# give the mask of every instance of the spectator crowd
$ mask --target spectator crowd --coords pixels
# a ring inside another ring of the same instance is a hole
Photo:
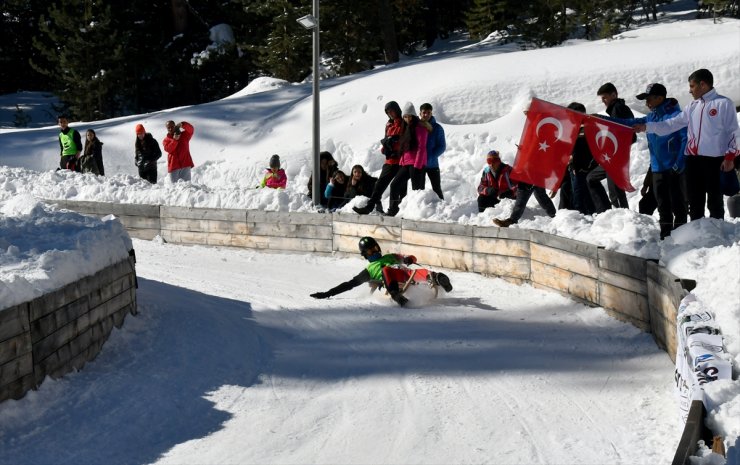
[[[737,111],[733,102],[715,91],[712,73],[700,68],[688,77],[689,92],[694,99],[683,110],[662,83],[651,83],[635,98],[645,102],[648,111],[645,117],[636,118],[613,83],[605,83],[595,92],[604,104],[606,116],[594,115],[633,128],[632,144],[640,131],[647,134],[650,163],[640,193],[639,212],[648,215],[658,212],[661,240],[688,220],[702,219],[706,208],[712,218],[724,219],[724,196],[730,196],[728,203],[730,217],[740,216],[739,176],[740,164],[735,134],[738,129]],[[361,215],[377,212],[388,216],[396,216],[411,183],[411,190],[425,190],[427,180],[440,200],[444,199],[439,161],[446,148],[445,129],[435,120],[431,103],[420,104],[418,114],[413,103],[407,101],[402,108],[396,101],[389,101],[384,108],[386,119],[380,151],[385,160],[377,178],[371,175],[360,165],[355,165],[345,172],[329,151],[321,152],[318,183],[319,203],[327,211],[339,210],[356,197],[369,198],[364,206],[354,206],[352,210]],[[582,129],[573,146],[567,166],[557,189],[548,195],[544,187],[519,181],[512,174],[512,167],[502,161],[500,154],[494,147],[485,154],[485,163],[477,188],[478,212],[495,206],[503,199],[515,200],[509,217],[492,219],[496,226],[507,227],[520,221],[532,194],[548,216],[555,216],[556,208],[552,200],[556,192],[560,193],[558,209],[576,210],[586,215],[601,213],[612,208],[629,208],[625,191],[616,185],[604,168],[594,159]],[[59,168],[104,176],[103,145],[92,129],[87,130],[84,148],[79,131],[70,127],[67,116],[61,114],[58,118],[60,157]],[[190,142],[196,130],[189,122],[166,121],[162,147],[167,155],[167,169],[169,182],[190,181],[194,165],[190,151]],[[141,178],[153,184],[157,183],[157,161],[163,156],[159,143],[140,123],[135,126],[134,162]],[[256,188],[285,189],[289,180],[276,153],[271,158]],[[566,109],[586,114],[585,104],[572,101]],[[386,190],[390,190],[387,208],[383,208],[381,200]],[[308,196],[312,197],[314,178],[308,181]]]

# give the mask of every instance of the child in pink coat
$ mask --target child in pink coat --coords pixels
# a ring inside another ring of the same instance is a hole
[[[284,170],[280,166],[280,157],[276,154],[270,157],[269,168],[265,170],[263,178],[259,187],[266,187],[276,189],[285,189],[287,184],[287,176]]]

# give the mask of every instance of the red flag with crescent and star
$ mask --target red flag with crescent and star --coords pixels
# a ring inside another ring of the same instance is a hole
[[[633,129],[608,120],[595,117],[587,117],[584,123],[584,133],[593,157],[605,170],[608,175],[618,187],[628,192],[632,192],[636,189],[631,185],[629,173],[630,149],[633,138]]]
[[[516,180],[552,190],[559,188],[563,177],[582,122],[586,115],[539,99],[533,98],[526,115],[526,120],[510,177]]]

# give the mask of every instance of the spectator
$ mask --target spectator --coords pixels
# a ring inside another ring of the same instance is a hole
[[[287,176],[285,172],[281,167],[279,155],[275,154],[270,157],[269,166],[265,171],[260,185],[263,189],[265,187],[275,189],[285,189],[287,184]]]
[[[735,194],[735,195],[728,197],[727,202],[728,215],[732,218],[736,218],[740,217],[740,193]],[[735,170],[734,173],[740,184],[740,156],[735,158],[734,163]]]
[[[360,164],[353,166],[351,173],[351,178],[347,186],[345,195],[349,199],[359,196],[364,196],[368,197],[372,194],[377,178],[368,175]]]
[[[704,218],[705,206],[709,209],[711,218],[724,219],[723,197],[720,188],[720,170],[729,171],[733,168],[733,162],[738,152],[734,133],[738,130],[737,112],[732,100],[717,93],[713,86],[713,74],[706,69],[699,69],[689,76],[689,92],[694,99],[690,104],[674,117],[660,121],[648,121],[634,126],[635,131],[665,136],[687,127],[686,162],[686,179],[690,220]]]
[[[520,182],[517,186],[515,203],[511,214],[509,218],[502,220],[494,217],[493,222],[496,226],[503,227],[507,227],[512,224],[516,224],[523,214],[528,201],[533,193],[536,199],[540,205],[545,211],[548,216],[552,218],[556,215],[556,211],[555,206],[543,187],[535,186],[526,183]]]
[[[429,125],[425,126],[429,132],[427,140],[427,162],[424,170],[426,175],[429,179],[433,190],[440,199],[444,199],[443,193],[441,187],[441,179],[438,159],[446,149],[446,142],[444,130],[441,125],[437,123],[433,115],[433,106],[429,103],[425,103],[420,106],[420,121]],[[421,177],[421,189],[424,189],[425,180],[425,176]]]
[[[82,173],[90,173],[98,175],[102,175],[102,147],[103,143],[97,138],[94,130],[88,129],[86,133],[86,140],[83,154],[79,159],[80,169]]]
[[[346,174],[340,170],[337,170],[332,177],[326,187],[324,195],[327,199],[327,208],[334,210],[343,206],[349,200],[346,195],[347,185],[348,183]]]
[[[60,158],[59,169],[67,169],[75,171],[79,171],[78,162],[82,148],[82,143],[80,133],[69,126],[69,122],[66,115],[60,115],[58,118],[58,124],[61,130],[58,136],[60,149]]]
[[[686,158],[684,154],[687,141],[687,133],[684,127],[674,132],[662,136],[655,134],[647,134],[650,157],[649,177],[659,216],[661,240],[670,235],[672,230],[687,222],[687,191],[685,173]],[[619,123],[632,126],[638,124],[668,120],[681,113],[678,101],[673,98],[667,98],[667,90],[661,83],[648,84],[646,91],[636,96],[637,100],[645,100],[650,111],[644,118],[614,119]]]
[[[319,188],[320,196],[320,205],[327,206],[327,200],[324,194],[329,181],[338,169],[338,164],[333,157],[331,153],[327,151],[322,151],[319,156],[320,160],[320,183]],[[309,177],[308,188],[308,194],[309,198],[312,198],[313,190],[313,174]]]
[[[582,127],[576,140],[570,162],[569,162],[567,175],[570,179],[570,183],[572,192],[572,208],[585,215],[590,215],[595,212],[595,208],[588,185],[587,180],[589,173],[597,166],[584,135]],[[571,102],[567,108],[586,114],[586,108],[582,103],[576,102]]]
[[[487,153],[486,159],[487,165],[484,169],[477,189],[478,195],[477,202],[479,212],[483,212],[487,208],[496,206],[502,198],[516,198],[516,194],[517,186],[510,178],[511,167],[501,161],[499,151],[492,150]]]
[[[452,286],[449,279],[445,274],[433,272],[422,268],[410,269],[403,265],[417,264],[416,256],[411,255],[389,254],[383,255],[380,246],[373,237],[362,237],[359,242],[359,249],[361,254],[369,263],[365,269],[350,280],[342,283],[327,291],[310,294],[311,297],[318,299],[325,299],[352,289],[366,282],[373,282],[380,286],[384,286],[391,297],[398,305],[403,306],[407,304],[408,300],[403,294],[408,284],[415,283],[427,283],[434,287],[440,286],[447,292],[452,292]]]
[[[652,172],[650,167],[649,167],[643,180],[643,184],[640,190],[641,198],[638,204],[638,210],[640,214],[644,214],[650,216],[654,213],[657,208],[657,202],[652,187]]]
[[[420,120],[412,103],[407,102],[403,111],[403,117],[405,129],[400,139],[400,150],[402,154],[399,164],[399,169],[391,184],[389,209],[388,207],[387,216],[394,216],[398,213],[400,203],[407,193],[409,178],[414,191],[423,189],[424,171],[427,160],[427,139],[429,134],[426,128],[420,124]]]
[[[385,135],[381,142],[381,151],[385,156],[386,160],[370,197],[370,199],[365,207],[353,207],[354,211],[359,214],[369,214],[374,208],[381,213],[383,212],[381,199],[383,194],[397,174],[401,155],[400,148],[400,137],[404,129],[404,124],[401,109],[398,103],[394,101],[390,101],[385,106],[385,112],[388,118],[385,127]]]
[[[629,208],[625,192],[614,184],[613,180],[607,175],[605,170],[602,166],[597,166],[587,174],[587,182],[595,208],[596,213],[604,212],[612,207],[617,208]],[[618,98],[618,93],[616,87],[611,83],[606,83],[598,89],[597,94],[605,105],[607,114],[611,117],[616,118],[633,118],[634,116],[631,110],[625,103],[623,99]],[[601,181],[606,178],[609,191],[608,198]],[[633,143],[637,139],[633,138]]]
[[[146,132],[143,124],[137,124],[135,130],[136,134],[135,147],[135,164],[138,168],[139,176],[143,179],[153,184],[157,184],[157,162],[161,157],[162,153],[158,143],[154,138],[151,133]]]
[[[187,181],[191,181],[191,169],[194,165],[191,155],[189,145],[194,133],[194,129],[192,125],[184,121],[176,125],[172,120],[166,122],[167,135],[163,141],[163,146],[168,155],[168,173],[171,182],[174,183],[180,180]]]

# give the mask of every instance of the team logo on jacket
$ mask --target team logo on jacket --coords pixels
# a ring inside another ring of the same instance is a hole
[[[709,110],[708,114],[712,117],[716,116],[718,114],[718,110],[715,108],[713,108]]]

